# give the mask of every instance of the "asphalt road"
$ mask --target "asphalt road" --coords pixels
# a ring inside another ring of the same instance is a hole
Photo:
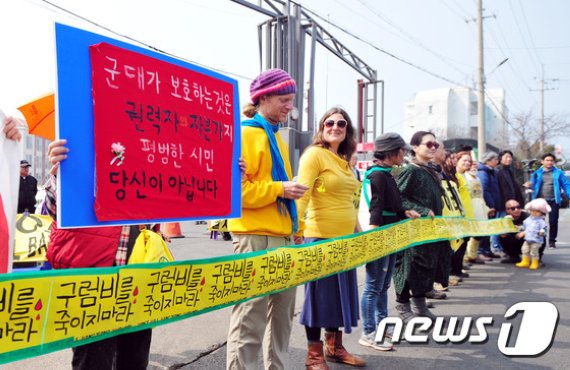
[[[490,369],[568,369],[570,332],[570,210],[561,210],[558,248],[546,250],[544,261],[546,266],[536,271],[532,271],[494,262],[475,266],[468,272],[472,275],[459,286],[451,288],[446,301],[435,301],[434,313],[440,316],[474,317],[493,316],[493,324],[487,327],[489,338],[484,344],[439,344],[431,340],[426,344],[411,344],[404,341],[396,346],[393,352],[380,352],[359,345],[360,328],[356,328],[352,334],[343,336],[348,350],[363,357],[367,362],[367,369]],[[154,328],[149,369],[225,369],[226,338],[230,307]],[[504,355],[498,349],[498,335],[507,309],[516,303],[524,301],[544,301],[554,303],[559,313],[559,320],[552,347],[539,357],[523,357],[511,358]],[[182,232],[186,237],[172,241],[171,249],[176,259],[193,259],[224,255],[232,252],[231,241],[211,240],[205,226],[192,223],[182,223]],[[70,368],[71,350],[64,350],[35,358],[3,365],[2,369],[20,370],[25,369],[51,370]],[[306,341],[303,327],[297,323],[293,330],[290,345],[290,369],[305,369]],[[303,288],[297,288],[296,323],[303,301]],[[360,289],[364,280],[364,270],[361,266],[358,271]],[[331,369],[347,369],[351,367],[329,363]],[[389,311],[393,313],[393,300]]]

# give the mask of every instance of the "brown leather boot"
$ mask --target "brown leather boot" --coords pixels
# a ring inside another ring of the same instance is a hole
[[[306,370],[330,370],[325,360],[323,352],[323,344],[321,341],[316,343],[308,343],[308,350],[306,362]]]
[[[325,332],[325,356],[326,360],[333,362],[343,363],[349,365],[357,367],[363,367],[366,365],[364,360],[362,358],[355,356],[351,354],[343,347],[342,342],[342,334],[341,330],[336,332]]]

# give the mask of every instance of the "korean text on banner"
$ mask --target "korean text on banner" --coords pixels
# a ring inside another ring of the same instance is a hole
[[[437,217],[403,221],[364,232],[318,242],[200,260],[181,261],[159,264],[136,264],[113,268],[52,270],[39,273],[21,273],[15,278],[10,274],[0,275],[0,364],[106,338],[111,336],[164,324],[268,294],[354,268],[389,254],[411,247],[423,248],[421,244],[428,242],[517,231],[511,219],[473,220]]]

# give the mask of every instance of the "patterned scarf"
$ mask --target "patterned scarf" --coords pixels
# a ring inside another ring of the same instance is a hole
[[[275,135],[279,128],[279,125],[272,125],[263,118],[260,114],[256,113],[253,119],[243,121],[242,126],[256,127],[264,129],[269,141],[270,147],[270,152],[272,160],[272,179],[275,181],[290,181],[287,174],[284,166],[284,162],[278,147]],[[296,233],[298,229],[298,222],[296,205],[294,200],[281,197],[277,197],[277,206],[280,214],[283,215],[288,212],[293,224],[293,233]]]
[[[419,161],[415,158],[414,157],[411,161],[413,164],[423,169],[428,172],[428,174],[432,177],[434,181],[440,188],[440,190],[444,190],[441,187],[441,178],[438,172],[438,168],[439,168],[441,172],[441,167],[432,162],[428,162],[428,164],[425,164]]]

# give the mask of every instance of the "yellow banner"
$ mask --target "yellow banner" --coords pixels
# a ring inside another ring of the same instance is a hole
[[[164,324],[306,283],[339,272],[352,269],[378,258],[415,245],[431,241],[457,239],[462,237],[497,234],[516,231],[511,219],[481,221],[439,217],[434,219],[407,220],[396,224],[340,238],[326,240],[321,242],[203,260],[182,261],[162,264],[133,265],[111,268],[58,270],[0,275],[0,364],[99,340],[115,335]]]
[[[208,221],[208,230],[210,231],[225,232],[229,232],[228,227],[228,220],[226,219],[220,219],[222,220]]]
[[[52,220],[50,216],[31,214],[18,214],[16,218],[16,228],[13,260],[15,263],[22,262],[41,262],[46,261],[46,256],[47,246],[51,229]]]

